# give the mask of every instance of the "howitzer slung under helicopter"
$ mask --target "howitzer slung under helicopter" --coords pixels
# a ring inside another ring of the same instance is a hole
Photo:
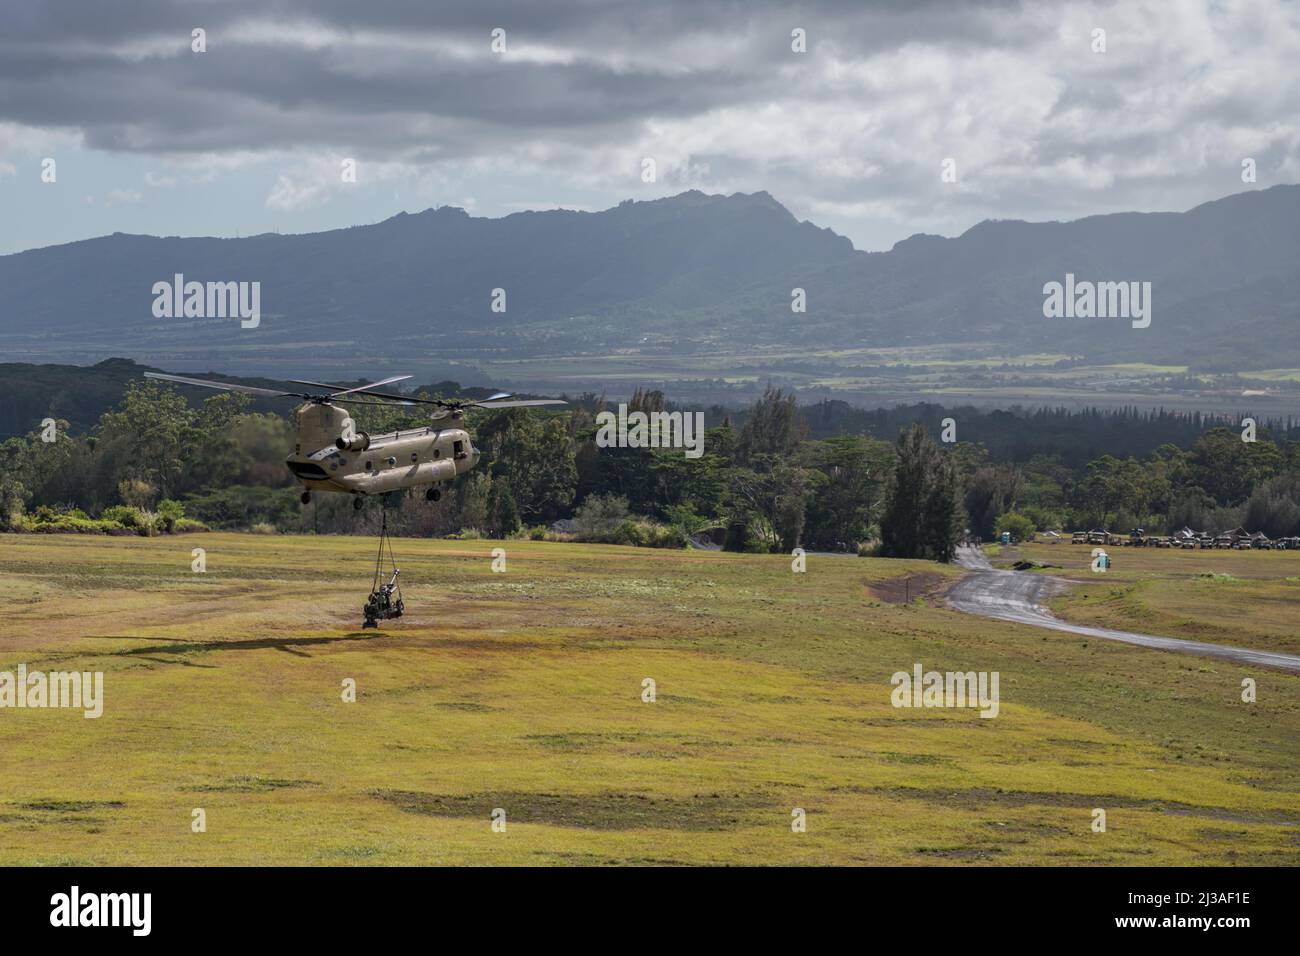
[[[427,399],[377,390],[412,376],[395,376],[362,386],[348,387],[308,381],[286,380],[293,384],[328,390],[323,392],[285,391],[146,371],[148,378],[248,394],[265,398],[287,397],[305,400],[295,411],[297,430],[294,452],[285,459],[288,469],[305,488],[300,499],[308,504],[314,491],[354,495],[354,507],[361,508],[364,498],[427,485],[426,500],[439,500],[439,485],[473,469],[481,456],[460,424],[467,409],[527,407],[568,404],[560,400],[510,400],[506,392],[481,400],[461,398]],[[353,420],[343,405],[430,406],[432,423],[423,427],[373,435],[356,430]]]
[[[402,617],[405,608],[398,579],[400,574],[392,548],[391,538],[387,529],[387,508],[385,504],[379,542],[378,552],[371,590],[363,609],[363,629],[378,627],[378,621]],[[392,574],[385,584],[384,579],[389,567]],[[388,560],[385,569],[385,556]]]

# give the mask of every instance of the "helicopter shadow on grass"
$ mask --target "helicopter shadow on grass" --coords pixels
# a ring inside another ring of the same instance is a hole
[[[137,658],[158,664],[178,664],[189,667],[214,668],[216,664],[205,664],[184,658],[188,655],[194,655],[217,651],[245,651],[273,649],[301,658],[312,658],[310,654],[299,648],[323,645],[327,646],[354,641],[368,642],[385,635],[380,633],[353,632],[336,636],[272,638],[227,641],[187,641],[179,638],[170,644],[156,644],[99,653],[94,652],[72,653],[49,659],[53,661],[90,657],[106,657]],[[146,638],[120,635],[94,635],[95,640],[142,640]]]

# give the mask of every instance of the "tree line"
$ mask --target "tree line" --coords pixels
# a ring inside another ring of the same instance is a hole
[[[825,403],[799,407],[794,394],[771,388],[747,408],[715,415],[701,457],[691,459],[675,448],[598,448],[596,416],[606,403],[589,395],[562,411],[479,410],[466,420],[482,462],[434,504],[418,493],[401,495],[389,521],[399,534],[564,537],[658,546],[684,546],[690,538],[741,552],[842,551],[949,560],[964,534],[990,539],[999,532],[1100,527],[1168,532],[1186,525],[1205,531],[1244,525],[1272,536],[1300,534],[1300,444],[1263,428],[1252,442],[1235,429],[1208,426],[1181,446],[1168,441],[1142,454],[1103,454],[1081,463],[1057,448],[1063,416],[1030,412],[1017,419],[1019,457],[973,440],[942,442],[940,422],[913,420],[888,440],[867,433],[825,434],[834,416]],[[0,524],[17,531],[72,530],[147,533],[201,528],[332,533],[369,532],[378,518],[372,511],[354,513],[347,495],[319,494],[304,508],[283,460],[295,433],[286,415],[254,410],[241,395],[222,393],[193,406],[169,384],[132,382],[117,403],[83,431],[56,420],[53,441],[47,427],[0,442]],[[374,433],[426,424],[399,407],[357,406],[357,429]],[[638,390],[628,402],[629,411],[669,411],[675,408],[660,391]],[[1108,433],[1124,415],[1077,416],[1070,427],[1091,421]],[[1174,424],[1148,418],[1146,428]]]

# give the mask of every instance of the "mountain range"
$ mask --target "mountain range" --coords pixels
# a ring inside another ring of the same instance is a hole
[[[475,356],[607,354],[621,350],[743,353],[782,345],[801,350],[953,344],[992,347],[1011,355],[1044,349],[1088,360],[1185,364],[1210,371],[1300,366],[1294,331],[1300,297],[1300,185],[1281,185],[1237,194],[1181,212],[1107,214],[1066,222],[983,221],[956,238],[917,234],[882,252],[856,251],[848,239],[796,217],[768,193],[708,195],[698,191],[591,212],[554,210],[481,219],[452,206],[399,215],[375,224],[302,235],[267,234],[236,239],[113,235],[0,256],[0,356],[8,361],[88,363],[119,355],[174,370],[214,368],[247,373],[417,363],[421,370],[451,375],[450,363]],[[1124,319],[1044,318],[1044,285],[1069,274],[1084,282],[1151,282],[1152,323],[1139,329]],[[237,318],[156,317],[154,287],[180,273],[189,282],[260,282],[260,322],[244,329]],[[806,312],[791,311],[794,289],[804,289]]]

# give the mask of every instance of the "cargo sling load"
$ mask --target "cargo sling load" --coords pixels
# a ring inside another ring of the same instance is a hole
[[[440,486],[473,469],[481,457],[461,423],[466,410],[565,405],[563,400],[509,400],[508,393],[498,393],[486,399],[427,399],[377,390],[410,377],[403,374],[353,388],[316,382],[288,379],[292,384],[327,390],[322,392],[286,391],[146,371],[146,378],[247,394],[264,398],[295,398],[305,400],[295,411],[297,429],[294,450],[286,459],[286,467],[304,487],[299,500],[306,506],[315,491],[353,495],[354,508],[360,510],[368,496],[379,496],[385,501],[378,554],[371,592],[363,608],[363,628],[378,627],[378,621],[401,617],[404,610],[397,569],[387,528],[387,495],[409,488],[426,487],[425,499],[432,502],[441,499]],[[345,405],[431,406],[430,425],[373,435],[358,430]],[[391,573],[384,569],[385,548]]]

